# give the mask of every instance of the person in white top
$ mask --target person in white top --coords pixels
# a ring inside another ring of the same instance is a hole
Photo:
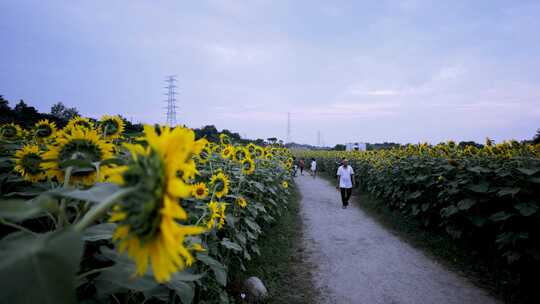
[[[315,178],[317,170],[317,164],[315,159],[313,157],[311,163],[311,169],[310,167],[313,177]]]
[[[353,168],[348,165],[348,159],[342,159],[342,165],[338,168],[337,173],[337,183],[336,189],[339,189],[341,191],[342,205],[343,203],[342,209],[346,209],[348,205],[348,202],[352,194],[352,189],[355,183],[354,172]]]

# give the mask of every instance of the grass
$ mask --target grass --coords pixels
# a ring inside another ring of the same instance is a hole
[[[269,296],[266,303],[314,303],[317,293],[312,283],[310,269],[312,269],[303,258],[303,254],[301,246],[302,236],[302,221],[300,217],[299,204],[301,198],[297,188],[292,185],[290,188],[293,193],[290,201],[288,207],[270,230],[264,235],[259,244],[261,255],[255,258],[250,262],[244,275],[244,279],[251,276],[256,276],[262,280],[269,292]]]

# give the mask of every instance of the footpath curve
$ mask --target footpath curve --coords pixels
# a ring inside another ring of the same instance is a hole
[[[473,303],[477,304],[498,303],[486,292],[476,287],[464,278],[443,268],[440,264],[426,256],[420,251],[412,247],[387,231],[358,208],[353,196],[348,209],[342,209],[339,192],[326,180],[305,175],[296,177],[296,183],[302,196],[301,205],[301,215],[304,225],[303,248],[309,264],[317,266],[313,271],[314,284],[320,290],[321,298],[319,303],[360,304],[420,303],[455,304]]]

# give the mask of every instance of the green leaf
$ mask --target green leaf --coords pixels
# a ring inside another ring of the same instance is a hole
[[[194,287],[192,283],[188,283],[184,281],[177,279],[173,277],[170,281],[166,283],[167,287],[173,289],[180,298],[182,303],[185,304],[191,304],[193,301],[194,296],[195,292]]]
[[[459,212],[459,209],[456,207],[452,205],[446,208],[441,209],[441,213],[440,211],[442,217],[449,217]]]
[[[244,218],[245,223],[252,229],[257,232],[260,232],[261,230],[260,226],[256,223],[250,219],[248,218]]]
[[[30,200],[11,199],[7,200],[0,200],[0,218],[19,222],[24,220],[38,217],[44,215],[48,211],[54,211],[57,207],[57,201],[49,196],[47,195],[42,195]]]
[[[484,217],[478,216],[473,216],[469,217],[469,219],[471,222],[473,224],[478,227],[481,227],[485,225],[487,221],[488,220]]]
[[[526,175],[531,176],[537,173],[538,172],[540,172],[540,168],[518,168],[517,170]]]
[[[100,224],[91,226],[83,231],[83,241],[93,242],[103,240],[110,240],[115,230],[117,225],[113,223],[104,223]]]
[[[197,260],[198,260],[210,267],[214,273],[216,280],[220,285],[225,286],[227,285],[227,268],[222,264],[213,258],[205,254],[199,253],[197,255]]]
[[[492,214],[489,218],[490,220],[495,222],[504,221],[508,219],[514,215],[503,211]]]
[[[519,203],[521,204],[514,205],[514,208],[519,211],[520,214],[524,216],[530,216],[537,212],[539,208],[537,204],[531,203]]]
[[[510,195],[513,196],[518,193],[521,189],[522,188],[515,187],[509,188],[511,187],[505,187],[498,191],[497,195],[500,196]]]
[[[51,233],[12,239],[0,242],[0,284],[2,288],[2,301],[6,303],[76,303],[75,290],[75,276],[78,270],[83,251],[83,243],[79,234],[71,230],[63,230]]]
[[[241,251],[243,250],[241,246],[234,242],[233,242],[226,238],[225,238],[221,241],[221,245],[227,248],[228,249],[240,252]]]
[[[68,189],[63,188],[51,191],[49,193],[62,197],[84,201],[88,201],[96,203],[99,203],[105,200],[110,196],[116,193],[120,188],[119,186],[114,184],[108,183],[98,183],[88,190]]]
[[[489,189],[489,185],[486,183],[479,183],[481,184],[470,185],[466,188],[474,192],[479,193],[487,193]]]
[[[460,210],[467,210],[469,209],[476,204],[476,200],[471,198],[468,198],[464,199],[457,203],[459,204],[457,205]]]

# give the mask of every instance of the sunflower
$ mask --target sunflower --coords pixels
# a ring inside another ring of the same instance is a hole
[[[249,144],[248,144],[246,148],[247,148],[248,152],[252,155],[255,155],[256,145],[252,143],[251,143]]]
[[[217,154],[221,154],[222,150],[222,149],[221,145],[217,144],[213,144],[213,146],[211,148],[213,152],[213,153]]]
[[[210,185],[213,190],[214,191],[217,198],[220,198],[227,194],[229,190],[229,180],[227,176],[221,172],[219,172],[211,177],[210,181]]]
[[[208,146],[210,145],[204,145],[206,146],[202,149],[200,154],[198,154],[197,158],[201,164],[205,164],[212,156],[212,149]]]
[[[222,133],[219,137],[220,137],[220,143],[224,146],[232,145],[231,144],[230,138],[227,135]]]
[[[37,145],[26,145],[20,150],[16,151],[14,156],[15,160],[15,164],[14,171],[18,172],[26,181],[37,182],[46,178],[46,174],[44,170],[40,166],[43,160],[42,153]]]
[[[11,124],[4,124],[0,129],[0,138],[6,140],[13,140],[19,138],[22,134],[22,129],[17,125],[13,123],[9,123]]]
[[[221,155],[223,159],[231,159],[233,156],[234,147],[230,145],[228,145],[224,147],[221,152]]]
[[[100,128],[103,135],[106,139],[116,139],[121,137],[124,130],[124,121],[118,116],[113,116],[103,115],[100,121]]]
[[[265,157],[266,160],[271,160],[275,157],[274,156],[271,152],[266,152],[264,157]]]
[[[241,162],[248,157],[248,150],[241,146],[238,146],[234,148],[234,160]]]
[[[75,128],[94,129],[94,124],[90,119],[81,117],[80,116],[76,116],[69,120],[69,121],[66,127],[64,128],[67,130]]]
[[[35,129],[34,133],[35,137],[39,140],[44,140],[49,139],[54,137],[56,132],[56,124],[53,122],[49,122],[46,118],[45,120],[41,120],[36,123],[34,129]]]
[[[145,126],[144,131],[147,144],[146,149],[139,145],[126,144],[125,147],[132,153],[128,163],[122,170],[117,170],[120,176],[118,183],[124,187],[132,187],[137,190],[131,195],[125,197],[114,207],[110,222],[117,222],[118,226],[113,235],[113,241],[117,242],[119,252],[127,252],[128,256],[134,259],[137,267],[136,274],[144,275],[150,262],[156,280],[161,283],[170,280],[172,274],[192,264],[194,259],[190,251],[198,249],[185,244],[186,237],[203,233],[206,229],[200,226],[189,226],[180,224],[179,220],[188,220],[188,215],[180,204],[180,199],[190,197],[192,193],[192,187],[184,182],[182,178],[178,177],[178,171],[182,166],[196,166],[191,160],[191,156],[200,153],[200,144],[196,142],[193,131],[188,129],[163,127],[156,129],[150,126]]]
[[[242,162],[242,171],[244,174],[249,175],[253,173],[255,169],[255,165],[253,160],[250,158],[245,158]]]
[[[288,182],[286,181],[282,181],[282,187],[286,189],[289,187]]]
[[[236,201],[237,205],[242,208],[245,208],[247,205],[247,200],[243,197],[241,196],[236,199]]]
[[[255,154],[257,158],[259,158],[263,156],[264,154],[264,149],[261,147],[257,146],[255,149]]]
[[[196,198],[200,200],[205,199],[208,195],[209,191],[206,185],[206,184],[201,182],[195,185],[193,185],[193,191],[192,189],[193,194],[192,195]]]
[[[210,217],[207,222],[207,229],[211,229],[217,226],[219,228],[217,229],[222,229],[225,223],[225,216],[226,204],[222,202],[217,202],[213,201],[207,204],[207,205],[210,211]]]
[[[91,130],[79,128],[77,129],[71,129],[71,135],[63,132],[56,138],[56,144],[52,144],[48,145],[48,151],[43,154],[42,170],[43,168],[51,178],[55,177],[59,181],[64,180],[66,167],[63,163],[70,160],[79,160],[94,164],[113,157],[113,145],[101,139],[95,130]],[[102,176],[96,176],[97,170],[93,167],[79,168],[72,172],[70,179],[73,183],[78,184],[91,185]],[[107,168],[100,168],[100,173],[104,174]]]

